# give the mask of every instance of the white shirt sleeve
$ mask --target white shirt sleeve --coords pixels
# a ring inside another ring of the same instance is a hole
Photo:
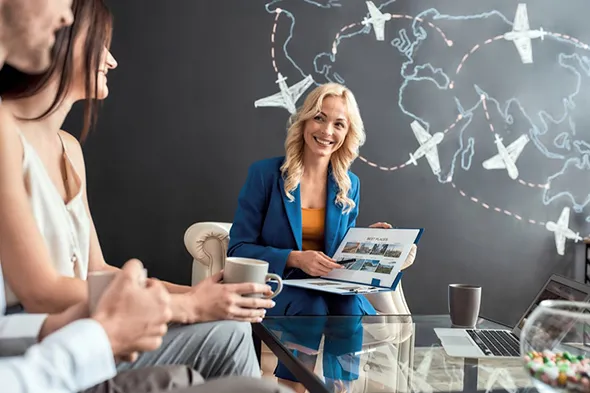
[[[4,316],[0,315],[0,348],[7,348],[17,344],[26,348],[36,343],[37,343],[39,332],[48,314],[29,314],[23,313],[21,314],[17,314]]]
[[[0,268],[0,353],[4,356],[9,356],[12,354],[19,354],[23,353],[25,349],[37,342],[40,330],[48,314],[34,314],[22,313],[4,316],[6,306],[4,282],[1,266]],[[13,346],[18,349],[13,350]]]
[[[77,392],[86,389],[111,378],[116,375],[116,368],[114,358],[107,335],[101,325],[90,319],[83,319],[72,323],[46,337],[41,343],[34,345],[28,349],[24,356],[0,358],[0,382],[3,391],[14,393],[35,393],[39,392],[64,393]]]

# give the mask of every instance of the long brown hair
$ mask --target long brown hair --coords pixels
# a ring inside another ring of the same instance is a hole
[[[102,0],[73,0],[72,8],[74,16],[73,24],[57,32],[56,39],[52,52],[52,64],[47,71],[39,75],[31,75],[23,73],[10,66],[6,65],[0,71],[0,96],[4,99],[19,99],[33,96],[46,88],[55,77],[59,78],[57,91],[53,101],[49,107],[37,117],[28,119],[33,121],[42,119],[50,115],[57,109],[69,92],[75,76],[74,53],[74,46],[77,39],[80,35],[87,33],[83,48],[84,63],[83,67],[85,91],[84,125],[80,135],[80,140],[84,141],[88,134],[90,129],[96,122],[99,102],[97,94],[98,73],[104,48],[110,46],[112,31],[112,14]]]

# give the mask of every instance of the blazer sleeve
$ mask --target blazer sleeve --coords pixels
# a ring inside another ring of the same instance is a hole
[[[230,231],[230,236],[228,248],[228,256],[252,258],[263,260],[269,263],[269,271],[282,276],[285,268],[287,259],[292,250],[272,247],[261,243],[261,233],[269,203],[264,178],[263,170],[256,165],[252,165],[249,169],[246,181],[240,192],[238,199],[238,205]]]
[[[349,212],[348,221],[348,225],[347,230],[352,227],[356,227],[356,220],[359,213],[360,199],[360,180],[356,176],[352,182],[353,186],[352,198],[355,203],[355,207]]]

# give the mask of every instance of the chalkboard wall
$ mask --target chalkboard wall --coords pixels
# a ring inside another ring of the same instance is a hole
[[[369,137],[352,169],[361,178],[360,226],[384,220],[398,226],[425,227],[415,264],[404,274],[403,285],[411,311],[418,314],[447,312],[447,284],[460,282],[484,285],[482,314],[511,324],[516,321],[540,286],[552,272],[572,274],[574,242],[567,239],[564,256],[558,255],[553,231],[546,230],[546,221],[556,222],[564,207],[570,208],[568,227],[586,237],[590,180],[590,135],[587,116],[590,67],[589,52],[590,34],[585,17],[590,7],[584,0],[555,1],[539,0],[528,4],[529,27],[544,38],[531,38],[532,63],[524,64],[514,43],[502,35],[512,30],[517,4],[512,1],[374,1],[381,12],[393,15],[385,24],[383,41],[378,41],[373,26],[360,23],[369,16],[366,2],[358,0],[278,0],[154,1],[108,1],[116,19],[112,51],[120,66],[109,74],[110,96],[104,103],[97,129],[85,145],[90,203],[105,255],[110,264],[119,265],[132,256],[142,259],[153,276],[189,284],[191,260],[183,245],[183,233],[194,221],[231,221],[248,165],[259,159],[282,154],[288,110],[278,107],[255,108],[254,101],[278,92],[277,71],[287,78],[288,87],[311,75],[315,83],[338,80],[352,89],[358,100]],[[444,138],[436,147],[441,170],[436,176],[426,157],[416,158],[417,165],[404,165],[420,145],[410,126],[414,120],[432,135],[442,131]],[[513,180],[506,169],[485,169],[482,163],[500,152],[497,134],[505,147],[522,137],[526,144],[516,160],[518,175]],[[80,120],[73,114],[65,127],[75,133]]]

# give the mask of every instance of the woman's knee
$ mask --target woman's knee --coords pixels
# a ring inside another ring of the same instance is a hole
[[[330,294],[325,297],[329,315],[357,316],[370,315],[376,315],[376,311],[369,301],[365,297],[360,295],[348,296],[334,295]]]
[[[320,294],[314,291],[300,289],[289,293],[289,299],[284,308],[284,315],[295,316],[293,315],[306,316],[324,316],[328,315],[328,306],[323,296]]]

